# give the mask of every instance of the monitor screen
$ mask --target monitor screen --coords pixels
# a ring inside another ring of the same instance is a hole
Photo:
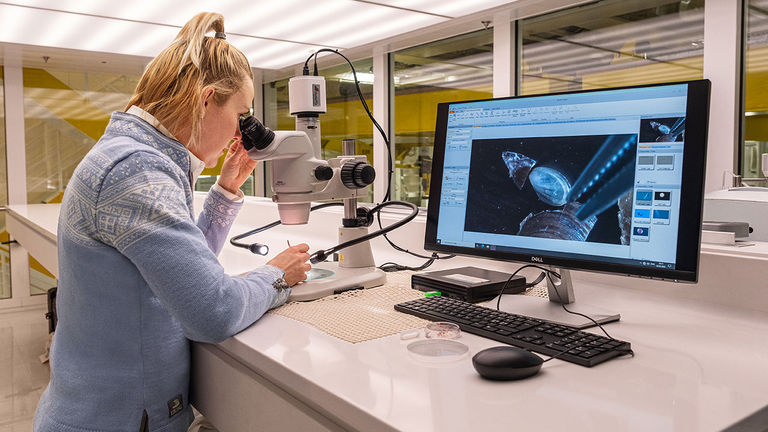
[[[697,278],[706,151],[709,81],[700,81],[438,104],[438,109],[425,245],[430,250],[550,265],[561,267],[694,282]]]

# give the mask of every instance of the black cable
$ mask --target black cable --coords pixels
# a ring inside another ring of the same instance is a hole
[[[517,273],[523,269],[528,268],[536,268],[542,270],[552,285],[560,303],[562,308],[568,313],[583,317],[594,323],[610,340],[618,341],[606,331],[602,325],[592,318],[587,315],[569,310],[562,301],[562,298],[552,278],[553,275],[559,279],[562,279],[560,274],[552,270],[533,264],[527,264],[517,269],[508,279],[502,287],[498,296],[496,308],[499,311],[500,300],[502,295],[508,284]],[[571,350],[567,349],[556,355],[550,357],[543,362],[545,362],[557,358]],[[632,349],[622,352],[622,356],[628,354],[634,357],[634,353]],[[535,281],[529,285],[534,285],[541,281],[541,276]]]
[[[252,243],[250,244],[238,242],[242,239],[267,230],[276,226],[281,225],[281,220],[276,220],[266,225],[238,235],[234,236],[230,239],[230,243],[234,246],[247,249],[256,254],[266,255],[268,252],[268,246],[266,252],[262,253],[261,248],[267,246],[259,243]],[[317,205],[311,207],[310,212],[315,210],[333,206],[343,206],[343,202],[331,202]]]
[[[315,263],[325,261],[327,257],[340,250],[363,242],[384,234],[398,228],[414,219],[418,214],[418,207],[412,203],[404,201],[389,201],[380,204],[370,209],[369,214],[379,212],[385,207],[395,205],[410,207],[413,212],[403,219],[377,231],[365,235],[349,241],[341,243],[328,249],[317,251],[310,256],[310,263]]]
[[[434,253],[430,256],[426,256],[410,251],[399,246],[393,243],[385,234],[384,237],[390,245],[392,247],[397,251],[407,253],[418,258],[435,260],[455,258],[455,255],[451,254],[443,256],[440,256],[436,253]],[[382,227],[380,212],[377,216],[377,220],[380,228]]]
[[[554,290],[563,309],[568,313],[586,318],[593,323],[603,331],[608,338],[612,340],[616,340],[604,329],[602,325],[592,318],[585,314],[580,313],[569,310],[562,301],[562,299],[557,288],[550,274],[556,272],[550,271],[546,274],[549,281],[555,289]],[[558,279],[561,279],[558,274]]]
[[[536,268],[548,273],[550,272],[556,275],[556,277],[560,278],[560,274],[555,272],[551,270],[538,265],[532,264],[528,264],[523,266],[522,266],[512,273],[508,279],[504,284],[500,290],[497,301],[496,309],[500,311],[500,301],[503,294],[509,283],[520,271],[526,268]]]
[[[393,167],[391,143],[383,129],[374,118],[361,91],[355,68],[350,60],[337,50],[323,48],[310,55],[304,63],[303,74],[308,76],[309,72],[308,62],[314,58],[314,63],[313,72],[314,76],[318,76],[317,59],[317,53],[324,52],[334,53],[342,57],[349,65],[353,74],[356,90],[359,98],[368,116],[381,135],[385,143],[387,150],[387,162],[388,166],[387,179],[387,188],[382,203],[389,202],[391,197],[391,188],[393,171]],[[379,267],[386,271],[413,270],[422,270],[428,267],[436,260],[452,258],[456,256],[451,254],[443,256],[434,253],[430,256],[426,256],[415,253],[396,245],[384,232],[382,235],[391,247],[400,252],[403,252],[428,261],[417,267],[411,267],[394,263],[386,263]],[[377,220],[380,230],[383,230],[380,213],[377,213]]]
[[[380,235],[386,235],[386,233],[398,228],[414,219],[418,214],[418,207],[412,203],[403,201],[390,201],[378,205],[368,210],[369,214],[378,213],[379,215],[382,208],[394,205],[398,205],[410,207],[412,211],[407,217],[386,227],[374,232],[346,242],[341,243],[328,249],[318,251],[310,256],[310,262],[315,263],[325,261],[327,257],[338,251],[362,242],[367,241]],[[247,249],[254,253],[257,253],[258,248],[265,245],[258,243],[249,244],[237,242],[238,240],[280,225],[282,221],[278,220],[263,226],[238,235],[231,238],[230,243],[235,246]],[[431,265],[434,260],[440,258],[433,258],[428,262],[418,267],[409,267],[390,262],[386,263],[379,267],[384,271],[389,272],[403,270],[421,270]],[[310,208],[310,211],[332,206],[340,206],[344,203],[336,202],[331,202],[317,205]]]
[[[387,150],[388,175],[387,176],[387,188],[382,202],[386,202],[390,200],[391,193],[390,189],[393,172],[393,163],[391,153],[391,144],[386,134],[383,129],[375,119],[372,114],[362,93],[356,73],[356,71],[351,61],[344,55],[337,50],[322,48],[313,53],[305,62],[304,71],[308,71],[308,63],[314,56],[314,76],[318,76],[317,61],[317,54],[324,52],[334,53],[342,57],[349,65],[352,71],[356,89],[359,98],[368,116],[381,135],[385,143]]]
[[[419,266],[411,267],[392,262],[387,262],[377,267],[385,272],[392,272],[408,270],[413,271],[420,271],[426,269],[434,263],[435,259],[428,259],[425,263]]]
[[[618,341],[606,331],[602,325],[592,318],[585,314],[569,310],[562,301],[562,299],[556,285],[552,279],[552,275],[555,275],[557,278],[562,280],[559,274],[551,270],[546,269],[545,272],[547,278],[554,289],[562,308],[568,313],[583,317],[595,324],[608,338],[614,341]],[[546,362],[559,357],[578,347],[573,347],[575,348],[565,349],[560,353],[550,357],[542,362]],[[628,355],[634,356],[634,351],[630,349],[621,351],[621,356]],[[587,344],[581,344],[579,347],[585,346]]]

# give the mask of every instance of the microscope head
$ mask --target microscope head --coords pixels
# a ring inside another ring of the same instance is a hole
[[[333,200],[364,197],[366,187],[373,182],[375,175],[373,167],[368,164],[365,156],[357,155],[344,155],[325,161],[320,158],[306,133],[302,131],[272,131],[265,127],[254,117],[246,117],[239,120],[243,145],[246,149],[250,158],[254,160],[271,160],[273,201],[277,203],[282,224],[304,224],[308,222],[311,202],[323,200]]]

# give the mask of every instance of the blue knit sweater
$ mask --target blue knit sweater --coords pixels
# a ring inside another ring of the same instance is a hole
[[[261,317],[269,309],[286,301],[289,289],[279,295],[271,284],[284,273],[274,266],[264,266],[243,277],[227,276],[216,258],[241,204],[232,202],[216,191],[210,191],[197,223],[193,219],[189,155],[184,145],[165,136],[140,118],[126,113],[114,113],[103,137],[80,163],[67,187],[61,209],[58,232],[59,282],[56,302],[59,318],[51,352],[51,380],[37,407],[34,429],[39,432],[138,431],[145,410],[151,431],[186,431],[193,417],[189,406],[190,340],[216,343],[236,334]]]

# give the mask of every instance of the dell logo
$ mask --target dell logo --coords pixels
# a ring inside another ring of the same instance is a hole
[[[543,263],[545,263],[544,262],[543,258],[535,256],[532,256],[531,259],[532,262]]]

